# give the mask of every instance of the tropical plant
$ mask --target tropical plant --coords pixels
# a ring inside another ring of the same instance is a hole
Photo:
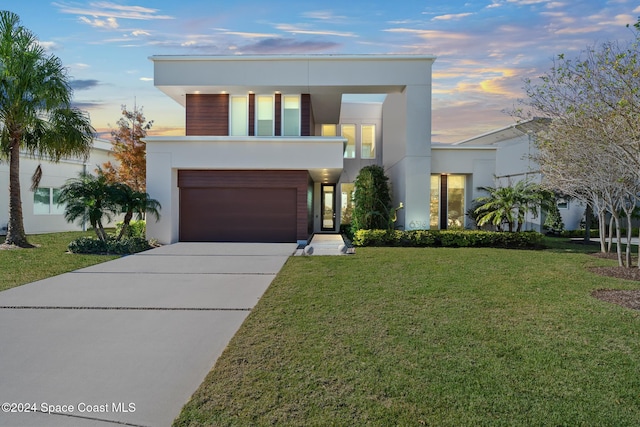
[[[499,230],[503,230],[505,224],[509,232],[517,231],[521,231],[524,223],[526,214],[530,213],[536,218],[538,214],[538,210],[541,206],[546,207],[550,196],[549,192],[542,190],[540,186],[527,180],[520,180],[514,185],[491,187],[479,187],[478,189],[489,193],[478,198],[474,201],[480,205],[474,210],[478,214],[477,221],[478,225],[492,224]]]
[[[9,11],[0,11],[0,158],[9,161],[9,219],[5,243],[23,247],[32,247],[27,240],[24,228],[20,183],[20,154],[22,150],[34,156],[56,162],[64,156],[73,156],[86,159],[90,151],[94,132],[87,114],[71,106],[72,91],[66,69],[57,56],[47,54],[33,33],[21,25],[19,16]]]
[[[94,230],[99,240],[106,241],[108,237],[103,225],[103,220],[111,221],[113,215],[119,212],[119,206],[116,201],[117,199],[116,194],[119,190],[112,184],[108,183],[106,177],[102,175],[95,176],[88,173],[81,173],[79,177],[68,180],[66,184],[61,189],[59,197],[59,203],[65,205],[65,211],[64,216],[67,221],[72,222],[78,220],[84,224],[88,222]]]
[[[113,197],[113,202],[118,206],[120,213],[124,213],[123,224],[116,240],[121,240],[124,235],[126,235],[129,225],[135,213],[138,219],[145,219],[145,213],[149,213],[155,216],[156,220],[159,220],[160,216],[159,210],[161,209],[160,203],[156,200],[151,198],[148,193],[134,190],[129,185],[118,183],[112,185],[113,190],[111,193]]]
[[[556,202],[549,204],[549,208],[547,210],[545,219],[543,227],[553,234],[561,234],[565,227],[563,222],[562,217]],[[556,199],[554,196],[554,202]]]
[[[382,167],[375,165],[371,165],[362,168],[355,180],[354,205],[352,224],[352,230],[367,229],[386,229],[390,228],[391,194],[388,179]]]

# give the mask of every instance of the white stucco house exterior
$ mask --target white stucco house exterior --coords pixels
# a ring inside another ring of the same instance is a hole
[[[114,160],[110,157],[112,145],[108,140],[94,139],[93,146],[89,157],[86,162],[80,159],[66,158],[57,163],[53,163],[44,159],[34,158],[26,154],[22,155],[20,162],[20,176],[22,204],[25,232],[31,234],[81,230],[82,226],[76,223],[68,223],[64,218],[64,206],[56,204],[58,192],[68,179],[78,177],[79,173],[84,172],[95,173],[96,168],[109,160]],[[9,166],[7,162],[0,162],[0,235],[6,234],[9,212]],[[39,187],[35,192],[30,190],[31,184],[31,178],[38,164],[42,169],[42,176]]]
[[[161,220],[147,224],[147,236],[165,244],[180,241],[213,241],[306,242],[315,233],[337,233],[341,223],[349,222],[354,179],[364,165],[375,164],[383,166],[391,182],[394,207],[402,204],[395,227],[407,230],[474,226],[464,213],[478,193],[477,186],[494,185],[494,176],[527,176],[535,172],[525,156],[530,146],[526,129],[507,128],[455,144],[431,144],[432,66],[436,57],[427,55],[298,55],[294,56],[153,56],[155,86],[185,108],[185,136],[147,136],[147,191],[162,204]],[[539,227],[533,219],[526,229]]]

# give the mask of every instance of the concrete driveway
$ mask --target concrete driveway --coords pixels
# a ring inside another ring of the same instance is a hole
[[[230,340],[288,258],[296,249],[296,244],[177,243],[0,292],[0,402],[0,426],[169,426],[209,371]]]

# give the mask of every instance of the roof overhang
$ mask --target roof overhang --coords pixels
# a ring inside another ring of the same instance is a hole
[[[218,94],[222,93],[237,94],[270,94],[274,93],[291,94],[311,94],[314,119],[320,123],[338,123],[342,94],[382,94],[402,92],[407,85],[431,85],[431,67],[436,57],[432,55],[319,55],[287,56],[174,56],[150,56],[154,64],[154,83],[156,87],[180,104],[186,106],[186,94]]]

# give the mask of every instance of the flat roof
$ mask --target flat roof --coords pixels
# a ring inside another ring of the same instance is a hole
[[[290,60],[355,60],[435,60],[436,56],[431,54],[417,55],[395,54],[348,54],[342,55],[326,54],[313,54],[303,55],[293,54],[291,55],[153,55],[148,58],[153,61],[178,61],[182,60],[197,61],[208,61],[212,60],[221,61],[267,61]]]

